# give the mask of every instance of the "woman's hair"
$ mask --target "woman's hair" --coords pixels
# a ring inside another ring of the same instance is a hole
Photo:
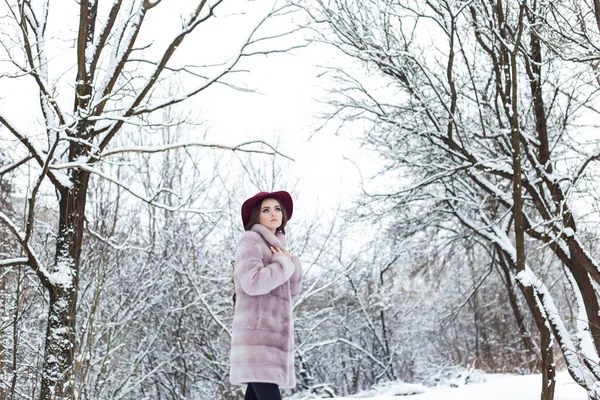
[[[248,222],[244,227],[246,231],[251,230],[252,226],[259,222],[260,216],[260,212],[263,201],[268,198],[272,198],[278,202],[282,210],[282,222],[281,226],[277,230],[277,231],[285,234],[285,227],[288,219],[287,215],[287,211],[281,201],[275,197],[271,196],[263,199],[259,202],[252,208]]]

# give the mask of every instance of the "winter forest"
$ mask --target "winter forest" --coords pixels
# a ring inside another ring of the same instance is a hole
[[[232,263],[241,232],[240,203],[258,191],[288,190],[295,197],[295,211],[287,233],[290,251],[304,263],[304,286],[294,305],[296,388],[284,391],[284,397],[295,400],[351,396],[395,381],[431,387],[454,380],[466,382],[480,374],[535,375],[535,399],[556,400],[556,375],[564,372],[584,398],[600,400],[600,9],[600,0],[3,0],[0,6],[0,400],[197,399],[241,399],[244,388],[228,383],[232,317]]]

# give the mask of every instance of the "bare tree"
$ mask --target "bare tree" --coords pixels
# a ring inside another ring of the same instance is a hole
[[[404,172],[412,184],[398,187],[376,197],[400,205],[432,198],[476,233],[489,232],[483,239],[501,247],[503,260],[511,265],[510,271],[524,295],[540,330],[543,353],[548,351],[548,333],[544,326],[550,326],[575,381],[587,390],[590,398],[600,398],[594,382],[598,381],[599,303],[594,286],[600,282],[599,264],[581,238],[585,221],[576,211],[575,201],[586,185],[582,182],[594,176],[593,162],[598,160],[598,144],[581,136],[576,120],[588,112],[597,113],[596,53],[587,59],[582,48],[590,49],[598,34],[592,29],[596,24],[590,4],[565,1],[546,3],[535,1],[439,1],[375,2],[364,8],[355,1],[318,2],[315,20],[324,26],[322,38],[364,65],[368,71],[392,82],[392,90],[376,87],[340,69],[336,76],[343,87],[333,99],[334,115],[347,122],[359,119],[371,123],[364,139],[391,163],[395,173]],[[577,342],[572,341],[547,287],[527,265],[531,260],[525,245],[527,238],[552,251],[563,265],[578,305]],[[545,377],[551,377],[551,355],[545,354]],[[544,382],[543,399],[551,399],[554,391]],[[566,30],[566,21],[577,21],[577,29]]]
[[[146,194],[108,174],[102,166],[127,155],[197,147],[275,154],[276,150],[263,143],[247,143],[231,147],[196,141],[162,143],[145,147],[114,147],[115,139],[122,136],[124,144],[132,126],[167,126],[178,121],[162,121],[157,111],[185,102],[220,81],[236,88],[235,82],[227,82],[225,78],[243,57],[288,49],[268,47],[269,38],[277,38],[286,33],[269,31],[259,37],[266,19],[287,15],[289,8],[284,4],[270,4],[261,9],[249,1],[247,17],[240,16],[227,9],[229,3],[221,0],[211,1],[116,0],[109,5],[93,0],[81,0],[76,8],[59,9],[60,5],[45,0],[35,1],[5,1],[2,7],[2,64],[10,66],[2,71],[1,79],[35,85],[35,92],[27,100],[26,119],[20,120],[8,112],[5,104],[0,110],[0,119],[4,132],[19,143],[18,156],[12,164],[3,166],[2,174],[19,174],[20,169],[29,168],[35,171],[25,203],[21,207],[25,216],[22,225],[11,212],[0,212],[0,221],[20,247],[2,261],[2,265],[27,264],[36,275],[48,294],[49,306],[40,393],[40,399],[74,399],[74,356],[76,352],[77,301],[82,261],[81,253],[84,240],[86,209],[90,179],[94,176],[111,182],[125,192],[149,204],[166,210],[192,212],[208,215],[202,210],[188,209],[186,199],[172,205],[160,201],[161,189]],[[211,65],[204,63],[186,47],[186,55],[179,51],[192,41],[205,41],[206,30],[218,24],[236,23],[241,19],[248,28],[240,32],[238,45]],[[36,216],[41,194],[50,189],[56,193],[57,217],[53,260],[45,261],[33,240],[37,227]],[[163,23],[161,30],[173,29],[163,47],[152,42],[158,37],[158,20],[174,6],[181,8],[179,27]],[[61,64],[55,45],[61,41],[72,43],[75,51],[68,52],[69,60]],[[75,31],[54,32],[65,23],[76,23]],[[170,97],[164,88],[168,81],[178,86]],[[70,70],[70,65],[74,65],[75,77]]]

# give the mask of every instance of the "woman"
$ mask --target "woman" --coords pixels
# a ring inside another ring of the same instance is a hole
[[[291,196],[285,190],[276,192],[261,192],[246,200],[242,206],[242,220],[246,231],[240,239],[236,253],[234,270],[235,298],[232,340],[230,378],[232,384],[248,384],[245,396],[245,400],[281,400],[280,388],[290,388],[295,386],[293,347],[292,299],[299,294],[302,277],[301,263],[286,250],[285,227],[293,212],[293,202]]]

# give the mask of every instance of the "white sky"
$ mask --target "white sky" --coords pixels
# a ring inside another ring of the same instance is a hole
[[[255,60],[247,83],[260,93],[236,92],[230,89],[220,90],[220,94],[205,102],[200,98],[195,102],[202,104],[202,115],[207,121],[208,130],[207,139],[214,141],[224,137],[231,138],[232,143],[249,139],[260,139],[276,145],[285,154],[296,161],[289,163],[290,179],[298,178],[297,191],[308,206],[317,206],[336,207],[342,200],[358,192],[359,176],[353,164],[343,158],[360,159],[358,143],[348,137],[334,135],[330,129],[315,131],[324,122],[316,117],[324,106],[317,101],[324,98],[325,94],[319,85],[323,83],[317,76],[319,72],[317,64],[323,61],[318,49],[293,52],[299,55],[286,54],[274,55]]]

